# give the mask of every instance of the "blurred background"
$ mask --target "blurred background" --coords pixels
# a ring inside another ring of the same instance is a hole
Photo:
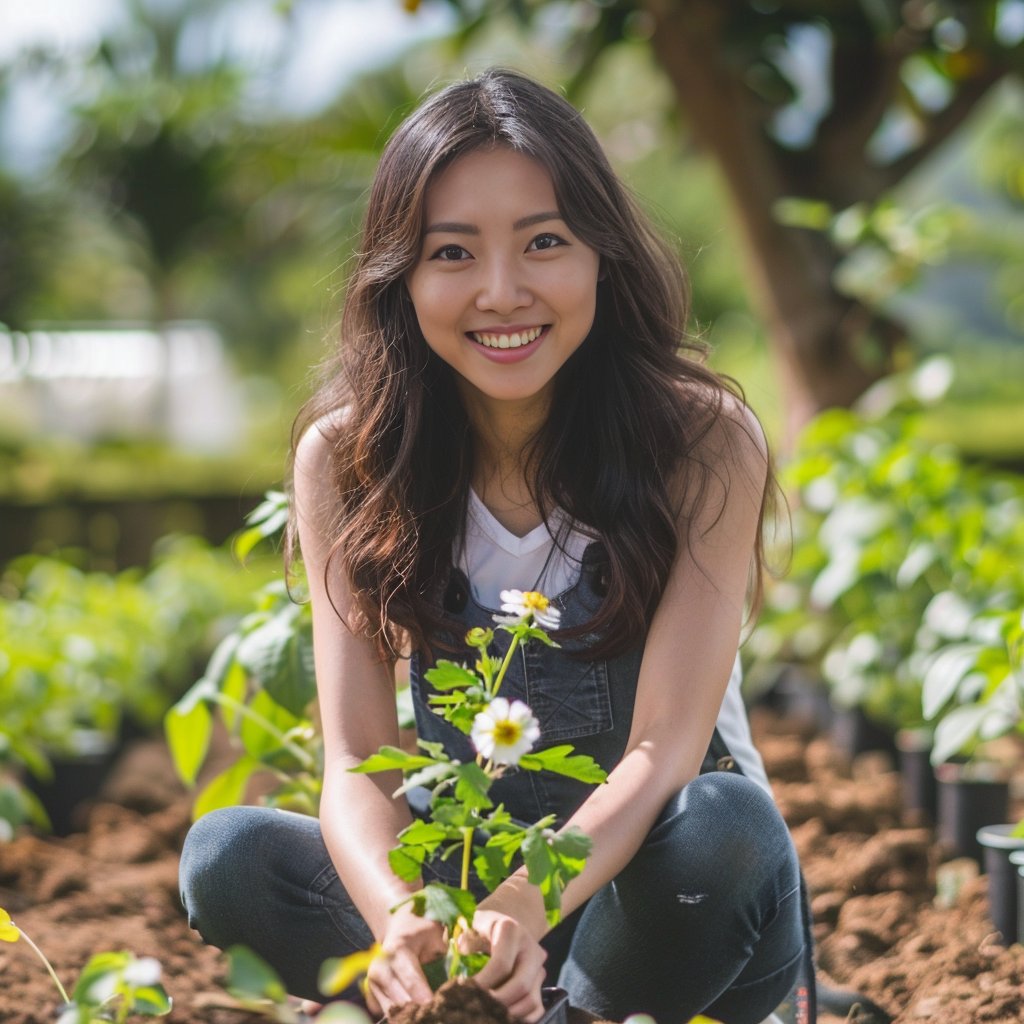
[[[287,600],[278,553],[255,554],[241,570],[228,540],[257,505],[243,550],[278,534],[287,514],[283,494],[260,497],[284,478],[291,423],[336,332],[347,273],[377,156],[393,128],[432,89],[495,64],[518,67],[566,94],[596,129],[617,169],[677,249],[693,280],[692,334],[708,343],[713,364],[739,381],[779,453],[791,506],[788,579],[770,588],[759,626],[743,649],[753,694],[806,675],[840,709],[863,709],[889,728],[936,730],[939,761],[1024,725],[1024,0],[36,0],[0,0],[0,637],[0,832],[45,817],[18,779],[51,780],[54,755],[87,752],[134,728],[152,729],[198,677],[171,732],[183,777],[194,782],[209,729],[204,704],[251,700],[277,739],[241,732],[253,765],[276,760],[314,695],[307,607]],[[240,799],[245,783],[233,774],[217,799]]]
[[[520,67],[566,93],[595,126],[618,169],[680,251],[693,279],[693,332],[711,344],[713,363],[738,378],[781,451],[816,411],[855,402],[876,380],[940,353],[951,381],[930,430],[988,458],[1019,462],[1024,448],[1024,90],[1021,77],[1024,1],[865,0],[651,3],[627,0],[48,0],[0,7],[0,500],[3,555],[74,544],[116,564],[146,560],[151,539],[167,530],[198,530],[220,540],[266,488],[281,481],[291,417],[310,388],[310,372],[332,341],[367,188],[380,147],[401,117],[436,86],[495,63]]]

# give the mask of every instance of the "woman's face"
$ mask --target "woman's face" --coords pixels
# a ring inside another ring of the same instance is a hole
[[[594,323],[599,255],[572,233],[560,214],[548,170],[531,158],[504,147],[474,151],[458,158],[433,181],[426,193],[423,236],[418,260],[406,280],[423,336],[431,349],[453,369],[466,404],[498,412],[494,403],[528,405],[549,401],[556,374],[584,340]]]

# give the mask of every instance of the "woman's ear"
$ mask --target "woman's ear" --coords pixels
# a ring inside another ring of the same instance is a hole
[[[605,259],[602,255],[599,260],[599,270],[597,278],[599,282],[606,280],[608,273]]]

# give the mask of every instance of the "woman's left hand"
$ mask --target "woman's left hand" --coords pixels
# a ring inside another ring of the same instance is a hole
[[[526,928],[513,917],[497,911],[478,909],[474,917],[473,933],[478,936],[485,951],[490,953],[490,960],[475,977],[476,981],[507,1007],[512,1016],[529,1024],[538,1021],[544,1014],[541,991],[545,978],[544,963],[548,954]],[[468,935],[469,945],[474,945]]]

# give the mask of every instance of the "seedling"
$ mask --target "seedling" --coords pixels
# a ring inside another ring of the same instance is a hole
[[[475,975],[487,961],[488,953],[465,952],[459,938],[472,928],[477,902],[469,886],[471,867],[490,892],[511,873],[514,858],[521,855],[530,882],[540,889],[549,923],[554,924],[560,919],[562,894],[568,882],[582,871],[591,847],[589,838],[576,828],[554,831],[555,815],[549,815],[529,826],[516,821],[500,804],[496,806],[489,794],[492,784],[514,766],[521,770],[554,772],[587,783],[603,783],[607,774],[591,757],[574,754],[570,744],[532,751],[540,736],[539,724],[527,704],[498,695],[516,648],[532,640],[556,647],[543,627],[556,628],[560,614],[537,592],[503,591],[499,628],[511,634],[509,648],[501,660],[489,653],[495,630],[475,628],[466,635],[466,645],[478,652],[474,669],[441,659],[424,675],[437,692],[429,697],[434,712],[470,737],[478,754],[468,764],[451,759],[440,744],[419,740],[420,753],[414,755],[395,747],[385,747],[352,770],[356,772],[402,771],[406,777],[396,797],[419,785],[431,790],[429,817],[412,823],[398,837],[399,845],[389,853],[390,868],[404,881],[415,881],[428,861],[458,857],[461,868],[459,887],[431,881],[397,906],[411,903],[414,913],[443,924],[449,939],[441,979]],[[370,966],[373,950],[325,963],[321,975],[321,989],[328,994],[340,993]]]
[[[56,1024],[123,1024],[131,1015],[150,1016],[163,1016],[171,1011],[172,1001],[160,982],[162,970],[158,961],[150,957],[137,958],[129,952],[107,952],[94,955],[83,969],[70,998],[47,957],[31,938],[14,923],[7,911],[0,908],[0,940],[11,943],[23,940],[41,960],[59,992],[63,1004]]]

